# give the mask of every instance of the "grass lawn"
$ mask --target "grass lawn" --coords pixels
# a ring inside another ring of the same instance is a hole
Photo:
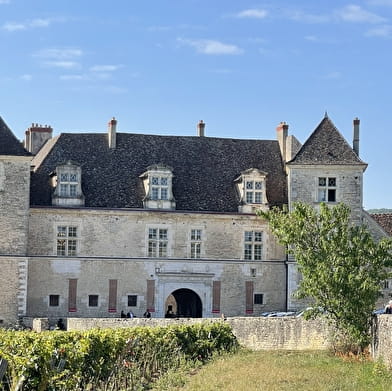
[[[383,365],[366,361],[362,362],[349,361],[334,357],[325,352],[249,351],[243,350],[236,354],[223,356],[204,366],[193,375],[188,376],[184,387],[174,387],[170,390],[195,391],[223,390],[227,391],[278,390],[341,391],[346,390],[359,391],[363,390],[380,391],[392,391],[392,372],[387,371]]]

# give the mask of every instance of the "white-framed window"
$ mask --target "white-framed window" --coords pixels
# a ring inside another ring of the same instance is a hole
[[[246,180],[245,183],[245,200],[247,204],[259,204],[263,203],[263,181],[259,180]]]
[[[202,235],[202,230],[200,229],[191,229],[190,236],[190,257],[196,259],[201,258]]]
[[[151,176],[151,199],[154,200],[167,200],[168,198],[168,185],[169,181],[167,176],[161,176],[153,175],[155,176]]]
[[[263,256],[263,231],[244,231],[244,260],[262,260]]]
[[[76,256],[78,252],[78,238],[79,240],[78,231],[78,227],[74,225],[58,225],[56,228],[57,232],[56,233],[56,252],[58,256]]]
[[[336,181],[336,177],[319,177],[318,180],[318,202],[336,202],[336,187],[337,182]]]
[[[382,283],[382,289],[387,290],[390,288],[390,283],[388,279],[386,281],[385,279]]]
[[[148,257],[168,257],[168,228],[148,228]]]
[[[60,187],[60,196],[63,197],[74,197],[77,195],[78,177],[77,173],[66,172],[62,172],[59,176],[58,180],[58,184]]]
[[[175,209],[175,201],[172,188],[173,180],[173,169],[170,167],[163,164],[155,164],[147,167],[147,170],[139,176],[142,180],[145,192],[145,196],[143,200],[143,204],[145,208],[162,209]]]

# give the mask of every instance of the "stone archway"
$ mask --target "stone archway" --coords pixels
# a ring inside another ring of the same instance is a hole
[[[183,288],[173,291],[168,297],[165,303],[165,313],[167,317],[183,317],[202,318],[202,303],[200,298],[197,293],[189,289]]]

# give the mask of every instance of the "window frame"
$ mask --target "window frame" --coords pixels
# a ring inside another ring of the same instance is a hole
[[[75,224],[66,222],[64,223],[55,223],[55,252],[56,256],[63,257],[73,257],[78,256],[79,252],[80,230],[78,224]]]
[[[243,233],[243,259],[247,261],[262,261],[264,258],[264,234],[263,230],[254,229],[252,230],[245,230]]]
[[[200,228],[191,228],[189,236],[190,250],[189,254],[191,259],[201,259],[202,245],[203,230]]]
[[[317,202],[337,203],[337,196],[337,176],[330,176],[326,175],[324,176],[317,176]],[[324,195],[321,195],[323,191]],[[322,183],[324,180],[324,184]]]
[[[254,305],[263,305],[265,304],[264,299],[264,293],[254,293],[253,301]]]
[[[147,227],[147,256],[150,258],[167,258],[169,255],[169,231],[168,227]]]
[[[128,294],[127,297],[127,306],[130,307],[137,307],[138,305],[138,295],[132,294]],[[136,304],[131,304],[134,302]]]
[[[89,294],[88,297],[88,307],[96,308],[99,307],[99,295],[97,294]],[[96,299],[96,304],[95,302]]]
[[[58,294],[50,294],[49,297],[48,303],[49,307],[59,307],[60,303],[60,295]]]

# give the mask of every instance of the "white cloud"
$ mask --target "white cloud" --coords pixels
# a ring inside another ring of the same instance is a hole
[[[2,27],[3,29],[11,32],[16,31],[24,30],[27,28],[25,24],[12,22],[6,22]]]
[[[337,17],[342,20],[347,22],[362,23],[380,23],[385,22],[386,19],[374,13],[364,10],[361,6],[351,4],[344,7],[336,12]]]
[[[33,28],[34,27],[48,27],[50,25],[51,21],[50,19],[38,19],[40,18],[32,20],[29,24],[29,26]]]
[[[10,2],[10,0],[0,0],[0,4],[9,4]]]
[[[300,10],[290,10],[286,12],[288,18],[295,21],[309,23],[316,24],[329,22],[331,18],[327,15],[319,14],[312,14],[306,13]]]
[[[266,10],[262,9],[246,9],[236,14],[235,16],[239,18],[247,18],[264,19],[266,16],[267,18],[268,13]]]
[[[50,59],[63,60],[72,59],[83,56],[83,53],[81,49],[69,48],[51,48],[49,49],[43,49],[39,51],[34,54],[35,57]]]
[[[222,43],[222,42],[214,40],[190,40],[179,38],[176,40],[182,44],[190,46],[196,49],[197,52],[199,53],[211,55],[238,55],[243,53],[242,49],[235,45]]]
[[[311,42],[318,42],[319,40],[319,38],[313,35],[307,35],[309,36],[305,36],[304,39]]]
[[[112,72],[117,70],[121,68],[123,66],[121,65],[95,65],[90,68],[90,71],[95,72]]]
[[[369,30],[365,33],[365,36],[372,37],[386,37],[384,38],[392,37],[392,26],[390,25],[382,25],[377,27],[376,27]]]
[[[50,67],[55,67],[60,68],[71,69],[80,67],[80,64],[76,62],[72,61],[45,61],[43,64]]]
[[[73,74],[71,75],[62,75],[60,76],[60,80],[65,80],[63,81],[72,80],[84,80],[88,79],[85,75],[81,75]]]
[[[20,80],[21,79],[25,81],[29,81],[32,80],[32,75],[28,74],[24,74],[20,76]]]

